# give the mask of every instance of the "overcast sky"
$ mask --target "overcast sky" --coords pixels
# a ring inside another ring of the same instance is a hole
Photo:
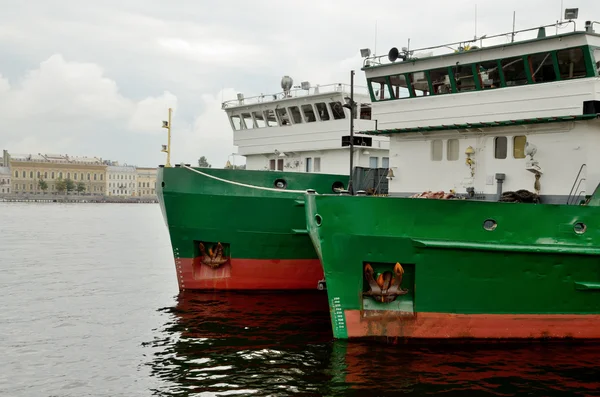
[[[15,153],[55,153],[100,157],[140,166],[155,166],[166,162],[159,145],[166,143],[166,130],[160,127],[169,106],[174,108],[172,147],[172,162],[194,163],[204,154],[213,166],[222,167],[235,148],[232,144],[232,131],[220,103],[242,92],[246,96],[279,92],[281,76],[288,74],[298,83],[307,80],[314,84],[349,83],[349,69],[356,69],[356,84],[365,85],[359,48],[370,47],[385,55],[392,46],[403,47],[411,38],[411,48],[419,48],[472,38],[475,33],[475,8],[477,3],[477,35],[502,33],[512,30],[512,15],[516,11],[516,30],[555,22],[561,15],[561,0],[423,0],[419,1],[385,0],[243,0],[210,1],[206,0],[0,0],[0,121],[0,147]],[[600,20],[600,0],[564,0],[564,7],[579,7],[578,28],[583,28],[585,20]]]

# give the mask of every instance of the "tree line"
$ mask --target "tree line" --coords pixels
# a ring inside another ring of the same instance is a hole
[[[205,156],[201,156],[198,160],[198,167],[203,168],[212,168],[212,165],[210,164]],[[233,165],[228,163],[224,168],[227,169],[246,169],[246,165]]]
[[[66,179],[58,178],[55,183],[55,190],[60,193],[66,192],[67,194],[73,191],[80,193],[84,192],[86,189],[85,184],[82,182],[74,183],[76,182],[68,178]],[[38,188],[44,192],[48,191],[48,184],[46,180],[40,179],[38,182]]]

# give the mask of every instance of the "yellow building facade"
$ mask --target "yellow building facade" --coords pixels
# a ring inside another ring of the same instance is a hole
[[[106,188],[106,167],[99,158],[70,158],[66,156],[38,155],[24,155],[10,156],[12,194],[59,194],[56,184],[60,179],[64,180],[69,179],[73,181],[76,187],[81,182],[85,188],[82,194],[104,195]],[[40,181],[45,181],[48,189],[43,190]]]
[[[137,170],[137,196],[142,197],[156,197],[156,184],[157,170],[156,168],[138,167]]]

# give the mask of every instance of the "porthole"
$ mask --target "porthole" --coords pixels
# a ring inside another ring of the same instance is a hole
[[[316,214],[315,217],[315,219],[317,226],[321,226],[322,222],[322,217],[318,214]]]
[[[337,181],[332,184],[332,191],[335,193],[339,193],[339,191],[344,189],[344,185],[342,182],[338,181]]]
[[[483,228],[486,230],[491,231],[495,230],[497,226],[497,222],[495,220],[491,219],[486,219],[483,224]]]
[[[587,226],[583,223],[579,222],[574,224],[574,232],[577,234],[582,234],[586,232]]]
[[[276,179],[274,182],[274,186],[279,189],[285,189],[287,186],[287,184],[285,180],[280,178],[281,179]]]

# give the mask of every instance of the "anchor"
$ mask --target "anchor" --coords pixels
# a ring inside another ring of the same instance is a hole
[[[366,264],[364,271],[364,275],[369,285],[370,289],[369,291],[363,293],[363,296],[372,296],[377,302],[388,303],[394,301],[399,296],[407,294],[408,290],[401,288],[404,270],[400,263],[397,262],[393,269],[393,273],[390,271],[386,271],[380,274],[377,278],[377,280],[374,279],[374,270],[370,264]]]
[[[207,254],[204,244],[201,241],[199,244],[199,248],[202,255],[201,262],[202,263],[209,266],[214,269],[225,263],[229,260],[228,258],[223,256],[223,247],[220,242],[216,246],[214,252],[210,247]]]

